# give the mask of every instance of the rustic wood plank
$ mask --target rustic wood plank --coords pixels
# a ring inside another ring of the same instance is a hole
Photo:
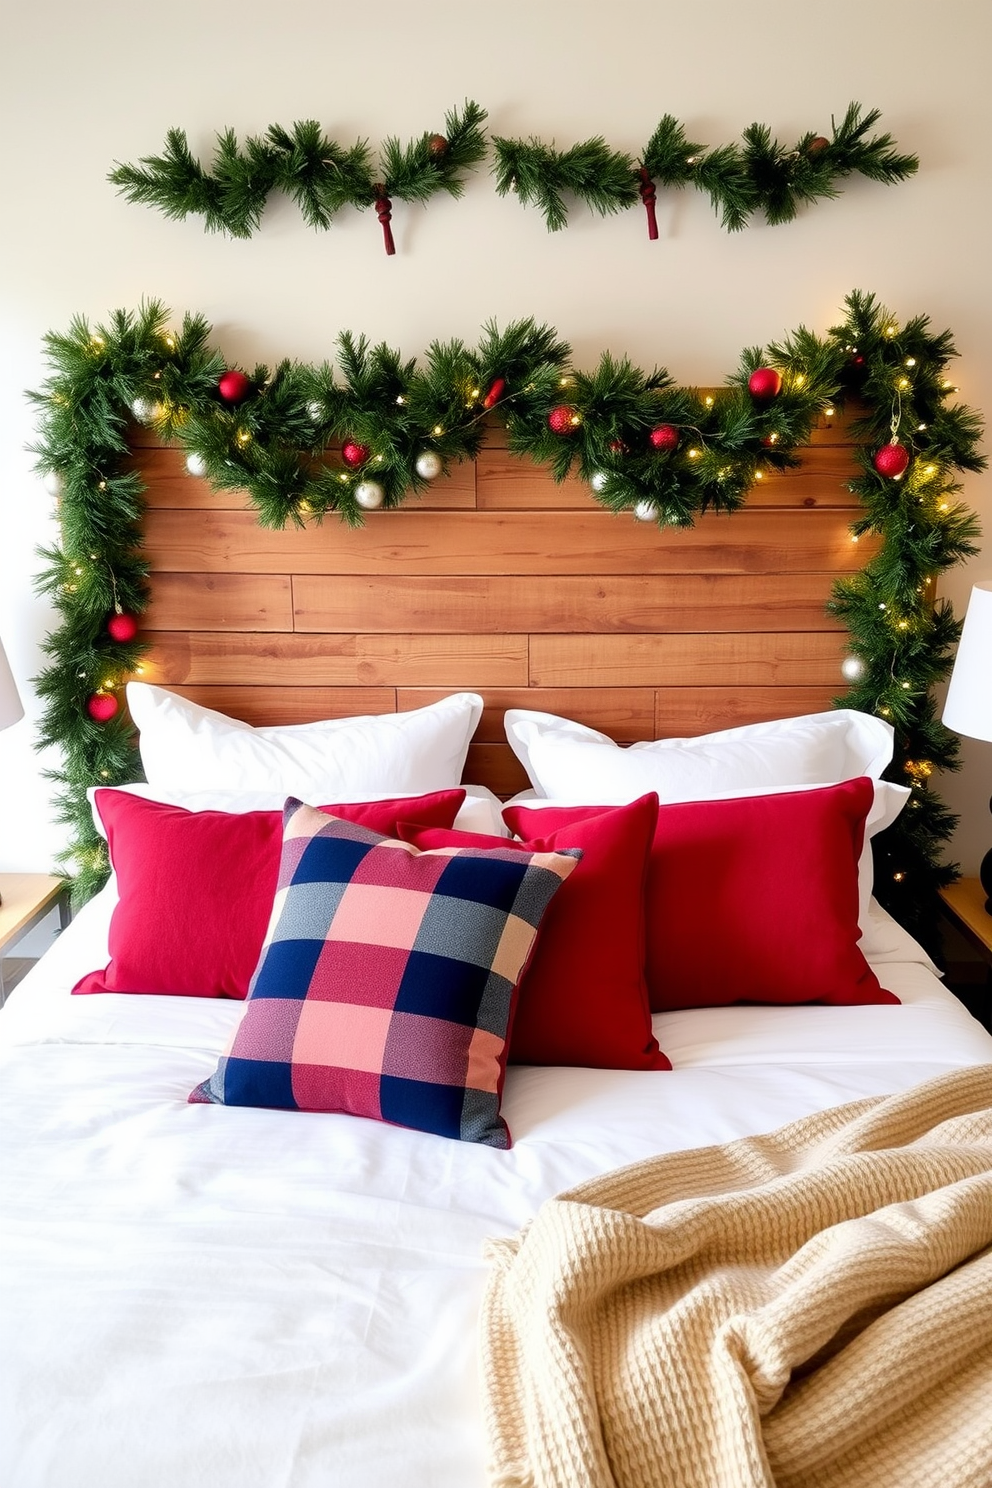
[[[529,576],[297,575],[293,581],[295,628],[298,632],[372,631],[388,633],[529,632],[579,633],[724,630],[838,630],[844,627],[824,610],[833,585],[833,575],[678,575],[556,575],[539,585]]]
[[[239,574],[186,574],[162,573],[157,576],[148,609],[142,619],[143,628],[154,630],[191,630],[288,631],[293,630],[292,584],[289,575]]]
[[[815,420],[811,433],[810,444],[852,443],[851,426],[865,412],[862,406],[854,400],[849,400],[846,408],[833,408],[829,415],[823,413]],[[505,426],[495,413],[487,418],[485,447],[506,450],[509,442]],[[713,396],[719,393],[721,388],[696,388],[700,396]]]
[[[523,767],[507,744],[489,743],[471,743],[469,747],[463,778],[464,782],[484,785],[504,800],[531,785]]]
[[[396,711],[396,691],[392,688],[277,686],[183,685],[172,684],[170,690],[202,706],[251,724],[255,727],[293,725],[334,718],[382,714]]]
[[[572,719],[604,732],[621,742],[632,742],[653,737],[655,714],[655,694],[652,688],[595,688],[535,689],[478,689],[484,699],[484,711],[475,735],[476,743],[505,743],[504,714],[510,707],[541,711]],[[419,689],[400,687],[397,691],[397,705],[402,711],[421,707],[447,696],[447,689]]]
[[[830,685],[840,680],[839,665],[845,649],[842,635],[792,633],[779,635],[748,634],[605,636],[534,636],[531,640],[531,686],[550,687],[610,685],[615,686],[687,685],[741,687],[764,685]]]
[[[474,636],[414,637],[366,635],[334,636],[266,635],[219,632],[151,632],[145,637],[151,647],[144,663],[144,680],[164,685],[371,686],[425,685],[453,690],[473,690],[481,686],[526,686],[527,675],[527,639],[521,636]]]
[[[392,574],[691,573],[846,572],[852,567],[853,546],[845,512],[814,509],[797,511],[745,510],[732,516],[708,513],[692,528],[676,532],[597,510],[573,513],[564,521],[558,513],[420,512],[409,510],[372,514],[365,528],[351,529],[330,521],[321,527],[275,531],[258,526],[250,512],[149,510],[145,525],[147,554],[153,570],[195,572],[231,569],[242,572]],[[864,538],[856,551],[859,564],[877,550],[877,540]]]
[[[206,479],[191,476],[187,470],[185,452],[178,448],[159,444],[143,447],[132,465],[139,470],[146,485],[144,499],[147,507],[200,508],[215,510],[252,510],[248,493],[238,490],[215,491]],[[476,472],[473,460],[453,464],[449,472],[437,478],[421,493],[408,495],[407,502],[412,509],[472,509],[476,502]]]
[[[555,484],[547,469],[500,449],[484,448],[477,459],[478,501],[479,510],[543,510],[582,509],[598,503],[587,484],[574,476]],[[782,471],[771,468],[763,472],[747,496],[748,506],[829,506],[848,510],[858,507],[858,499],[846,486],[860,472],[849,445],[812,445],[801,452],[802,465]]]
[[[834,697],[843,694],[846,689],[838,674],[836,685],[806,686],[728,687],[669,687],[655,689],[656,710],[653,731],[649,737],[660,738],[690,736],[748,724],[804,715],[828,710]]]

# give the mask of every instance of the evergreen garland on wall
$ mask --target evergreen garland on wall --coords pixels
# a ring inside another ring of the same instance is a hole
[[[859,103],[851,102],[840,125],[833,124],[831,139],[808,130],[791,148],[781,145],[766,126],[755,122],[743,131],[742,142],[709,148],[690,140],[680,122],[672,115],[664,115],[638,162],[626,153],[611,150],[600,136],[560,152],[538,140],[495,139],[497,191],[504,195],[513,190],[524,204],[536,204],[550,232],[567,226],[568,212],[563,192],[578,198],[602,215],[618,212],[641,200],[647,210],[649,237],[658,238],[655,206],[657,185],[674,190],[690,186],[708,195],[726,231],[740,231],[758,210],[772,226],[793,220],[801,204],[838,196],[837,181],[855,172],[885,184],[905,179],[919,169],[917,156],[897,153],[889,133],[868,139],[868,133],[881,116],[874,108],[862,117]]]
[[[872,295],[850,295],[844,321],[822,338],[803,328],[766,351],[746,349],[725,388],[710,396],[677,386],[663,369],[646,373],[605,353],[592,373],[571,368],[568,348],[551,329],[526,320],[501,331],[491,324],[474,350],[457,341],[431,344],[422,366],[346,333],[339,340],[339,370],[283,362],[275,370],[226,368],[202,317],[188,316],[176,332],[159,304],[116,314],[94,332],[82,318],[46,339],[52,374],[34,399],[42,414],[38,464],[60,506],[62,543],[47,551],[39,586],[58,607],[62,621],[45,645],[51,662],[37,682],[45,704],[40,743],[61,749],[57,800],[73,839],[63,858],[79,898],[88,897],[108,873],[104,845],[95,833],[85,794],[88,785],[123,783],[141,776],[132,731],[118,705],[120,688],[139,671],[143,650],[136,623],[146,603],[141,478],[127,469],[129,424],[136,417],[185,449],[189,469],[219,489],[247,489],[264,525],[320,521],[328,514],[359,523],[366,509],[392,508],[480,446],[487,412],[505,421],[512,451],[548,463],[559,480],[575,469],[609,510],[681,528],[707,509],[735,510],[763,471],[790,465],[822,409],[853,395],[866,410],[860,425],[862,476],[853,484],[865,507],[851,534],[879,533],[882,550],[856,578],[838,584],[832,605],[852,633],[844,675],[854,688],[842,702],[885,717],[896,727],[896,756],[889,776],[914,788],[909,807],[880,841],[877,891],[883,904],[915,933],[932,942],[936,887],[955,875],[939,858],[953,821],[929,784],[933,770],[955,768],[958,741],[936,719],[930,688],[947,673],[960,627],[946,602],[931,603],[938,575],[975,550],[976,520],[958,501],[957,472],[983,469],[978,415],[956,402],[946,366],[955,353],[949,333],[933,335],[924,316],[900,326]]]
[[[191,213],[204,216],[206,230],[223,230],[238,238],[250,238],[257,230],[270,192],[281,189],[297,203],[306,222],[314,228],[329,229],[332,217],[345,206],[375,209],[383,231],[385,251],[391,256],[395,250],[391,230],[392,198],[423,203],[440,190],[456,198],[464,191],[462,175],[484,157],[486,146],[481,126],[487,115],[475,102],[467,101],[463,111],[446,114],[445,134],[427,133],[405,146],[392,136],[385,141],[377,168],[364,140],[345,148],[327,137],[316,120],[296,122],[290,131],[273,124],[262,137],[249,137],[242,148],[231,129],[218,136],[212,171],[206,171],[192,155],[184,130],[168,130],[164,154],[142,159],[138,166],[118,163],[108,177],[130,201],[158,206],[168,217],[182,219]]]
[[[540,140],[494,137],[493,173],[500,196],[513,192],[523,204],[537,204],[550,232],[568,225],[567,196],[578,198],[603,216],[644,202],[650,238],[657,239],[656,188],[679,189],[689,186],[708,194],[727,231],[740,231],[759,210],[771,225],[793,220],[801,204],[838,196],[837,182],[854,172],[886,184],[905,179],[918,169],[917,156],[896,151],[891,135],[869,136],[881,113],[852,102],[829,138],[807,130],[791,148],[779,144],[765,124],[753,123],[743,132],[742,141],[710,148],[690,140],[676,117],[664,115],[638,161],[597,136],[560,151]],[[446,115],[445,135],[426,133],[404,148],[395,138],[386,139],[377,168],[364,141],[345,147],[328,138],[315,120],[299,121],[289,130],[278,124],[240,144],[230,128],[218,135],[211,171],[193,157],[184,130],[169,129],[163,154],[116,165],[108,177],[129,201],[156,206],[172,219],[201,214],[207,229],[247,239],[259,229],[266,200],[277,189],[295,199],[308,225],[325,230],[342,207],[375,208],[383,229],[386,252],[395,252],[390,226],[392,198],[424,203],[439,190],[460,197],[464,173],[486,156],[485,110],[469,99],[461,112]]]

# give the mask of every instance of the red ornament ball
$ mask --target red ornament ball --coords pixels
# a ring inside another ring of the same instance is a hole
[[[449,142],[444,136],[439,133],[435,133],[430,136],[428,142],[428,149],[431,156],[436,159],[443,157],[446,153],[449,147]]]
[[[483,400],[483,406],[486,410],[490,410],[499,402],[503,395],[506,385],[505,379],[501,377],[497,377],[492,384]]]
[[[342,458],[345,464],[351,468],[357,468],[368,460],[370,451],[367,446],[352,440],[347,440],[342,447]]]
[[[908,451],[898,443],[889,443],[878,450],[873,458],[873,465],[877,472],[885,477],[894,479],[903,475],[909,466],[910,458]]]
[[[651,430],[649,434],[649,443],[654,450],[661,452],[672,451],[678,447],[680,436],[679,431],[676,427],[669,424],[665,424]]]
[[[561,435],[573,433],[579,422],[579,417],[574,407],[569,405],[557,405],[549,413],[547,419],[548,427],[555,433]]]
[[[221,376],[218,383],[218,391],[225,402],[232,404],[238,404],[247,396],[251,389],[251,382],[245,374],[237,370],[227,370]]]
[[[118,711],[118,701],[114,695],[106,693],[98,693],[91,696],[86,703],[87,712],[93,720],[102,723],[109,721]]]
[[[136,636],[138,629],[138,621],[134,616],[122,612],[118,612],[111,616],[107,624],[107,632],[116,642],[130,642]]]
[[[821,135],[811,138],[806,147],[806,152],[807,156],[814,158],[820,155],[829,147],[830,143],[829,139]]]
[[[781,392],[782,380],[780,373],[776,369],[768,367],[758,367],[750,376],[748,383],[748,389],[752,396],[759,400],[770,400],[776,397]]]

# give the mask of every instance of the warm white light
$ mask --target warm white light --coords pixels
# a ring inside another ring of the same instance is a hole
[[[908,357],[905,361],[905,366],[909,368],[915,367],[916,363],[916,359],[913,357]]]
[[[705,406],[709,408],[714,406],[714,398],[708,395],[705,399]]]

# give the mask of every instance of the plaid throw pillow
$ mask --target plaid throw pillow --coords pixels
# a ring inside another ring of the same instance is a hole
[[[267,936],[247,1000],[245,1015],[214,1075],[194,1090],[189,1101],[345,1112],[505,1149],[511,1138],[499,1110],[515,991],[529,957],[543,912],[582,854],[576,852],[522,853],[511,850],[443,849],[427,852],[291,800],[286,803],[280,875]]]

